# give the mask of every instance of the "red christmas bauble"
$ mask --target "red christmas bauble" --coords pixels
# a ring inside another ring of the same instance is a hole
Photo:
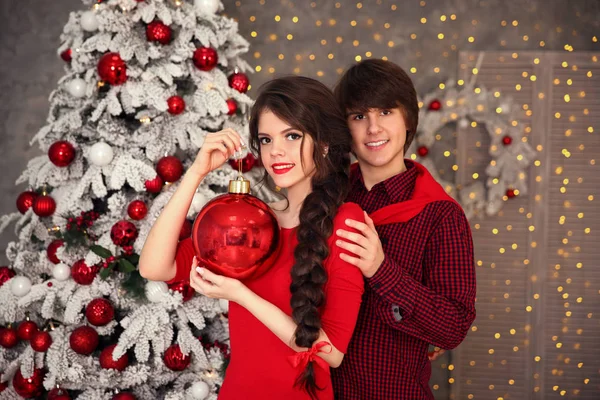
[[[69,394],[66,390],[59,388],[54,388],[48,393],[47,400],[71,400],[71,398]]]
[[[34,398],[39,398],[42,394],[44,389],[43,386],[43,382],[45,374],[45,371],[41,369],[34,369],[32,377],[27,378],[23,377],[19,368],[15,374],[13,378],[13,387],[16,393],[22,397],[27,399]]]
[[[182,240],[191,236],[192,226],[193,226],[192,222],[186,219],[183,223],[179,236],[179,240]]]
[[[429,151],[427,147],[425,146],[421,146],[419,147],[418,147],[417,151],[420,157],[424,157],[428,155]]]
[[[506,135],[502,138],[502,142],[504,146],[507,146],[511,144],[512,142],[512,137],[508,136],[510,135]]]
[[[157,164],[156,170],[159,176],[166,182],[175,182],[182,176],[183,172],[183,166],[181,162],[177,157],[173,156],[167,156],[160,159]]]
[[[213,69],[217,64],[218,60],[218,56],[217,52],[213,48],[207,47],[199,47],[194,51],[193,58],[193,62],[195,66],[199,69],[203,71],[209,71]]]
[[[163,179],[158,175],[153,179],[151,180],[147,180],[145,183],[146,190],[150,193],[158,193],[162,190],[164,183]]]
[[[66,141],[57,141],[50,146],[48,153],[49,158],[53,164],[59,167],[65,167],[71,164],[75,157],[76,153],[74,146],[70,143]]]
[[[133,200],[129,205],[127,211],[130,218],[134,220],[142,220],[147,215],[148,209],[145,203],[141,200]]]
[[[173,115],[178,115],[182,113],[185,109],[185,103],[184,99],[180,96],[175,95],[170,97],[167,100],[168,108],[168,112]]]
[[[227,115],[232,115],[236,113],[238,108],[238,106],[237,102],[233,99],[232,100],[231,98],[226,101],[228,109]]]
[[[28,320],[27,320],[20,323],[17,329],[17,334],[19,338],[19,339],[28,341],[32,338],[34,334],[38,332],[38,327],[36,323],[32,321]]]
[[[17,274],[12,269],[7,266],[1,266],[0,269],[0,287],[9,280]]]
[[[99,336],[96,330],[92,327],[85,325],[87,326],[81,326],[75,329],[71,334],[69,340],[70,346],[72,350],[79,354],[85,355],[89,355],[94,352],[97,347],[99,343]]]
[[[189,284],[189,281],[184,280],[182,281],[176,282],[168,285],[169,289],[179,292],[182,294],[184,302],[188,301],[194,297],[195,291]]]
[[[9,327],[0,328],[0,345],[5,348],[11,348],[15,346],[19,341],[16,329]]]
[[[85,313],[86,317],[90,324],[97,326],[102,326],[106,325],[113,320],[114,316],[114,309],[111,303],[106,299],[102,298],[98,298],[93,300],[87,305]]]
[[[146,30],[146,36],[148,41],[153,41],[158,42],[162,44],[167,44],[171,41],[172,33],[171,28],[160,21],[154,21],[147,25]]]
[[[214,198],[204,206],[196,218],[192,231],[192,241],[199,263],[215,273],[238,279],[257,277],[268,269],[278,255],[279,235],[279,228],[276,217],[267,204],[252,195],[228,193]]]
[[[60,57],[66,62],[70,62],[72,59],[72,51],[69,47],[69,49],[67,49],[62,52],[61,51]]]
[[[4,390],[8,388],[8,384],[5,382],[0,382],[0,393],[4,391]]]
[[[123,354],[119,359],[113,361],[113,354],[114,348],[118,345],[114,344],[104,349],[101,353],[99,357],[100,366],[105,369],[115,369],[119,371],[123,370],[127,367],[129,363],[129,359],[127,353]]]
[[[438,111],[442,108],[442,104],[439,100],[435,99],[436,100],[432,100],[429,104],[428,109],[432,111]]]
[[[56,255],[57,249],[63,245],[65,241],[58,239],[56,239],[50,243],[47,249],[47,256],[50,261],[54,264],[57,264],[61,262],[57,257]]]
[[[119,85],[125,83],[127,79],[127,73],[126,75],[127,66],[118,53],[110,52],[102,56],[99,61],[97,67],[99,76],[102,80],[114,85]]]
[[[132,393],[126,392],[121,392],[117,394],[115,394],[112,398],[112,400],[137,400],[137,399]],[[139,1],[141,0],[137,0]]]
[[[516,193],[514,189],[507,189],[506,192],[506,196],[509,198],[514,198],[516,195]]]
[[[175,344],[168,347],[163,356],[163,360],[166,366],[170,369],[174,371],[181,371],[185,369],[190,363],[191,359],[190,355],[185,355],[182,353],[178,344]]]
[[[35,200],[38,196],[38,194],[32,191],[26,191],[21,193],[18,197],[16,202],[17,208],[21,214],[24,214],[32,207]]]
[[[52,338],[50,334],[46,331],[39,331],[34,334],[30,340],[30,344],[33,349],[38,352],[46,352],[52,343]]]
[[[118,246],[128,246],[132,244],[136,239],[138,235],[138,231],[136,226],[132,222],[124,220],[121,220],[113,225],[111,229],[111,238],[114,244]]]
[[[249,79],[246,74],[242,73],[235,73],[231,75],[230,75],[228,80],[229,82],[229,86],[234,89],[241,93],[243,93],[247,92],[249,85]]]
[[[33,205],[33,210],[35,214],[41,217],[47,217],[52,215],[56,209],[56,203],[54,199],[50,196],[46,195],[42,195],[35,198]]]
[[[84,259],[80,259],[73,264],[71,268],[71,275],[74,281],[82,285],[90,285],[94,280],[99,270],[100,269],[98,265],[89,266],[86,264]]]
[[[229,160],[229,165],[237,171],[238,171],[241,165],[241,170],[244,174],[245,173],[251,170],[255,165],[257,160],[256,159],[251,153],[248,153],[247,156],[241,159],[233,159]]]

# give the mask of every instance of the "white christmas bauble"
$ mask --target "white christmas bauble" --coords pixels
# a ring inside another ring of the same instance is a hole
[[[11,290],[14,295],[18,297],[22,297],[29,293],[32,285],[30,279],[24,276],[15,276],[11,281]]]
[[[199,193],[195,193],[192,200],[190,207],[188,210],[187,217],[190,218],[194,218],[197,214],[207,202],[206,198],[203,194]]]
[[[201,13],[208,14],[214,14],[218,11],[220,2],[219,0],[194,0],[194,5],[197,11]]]
[[[97,30],[99,26],[98,20],[94,11],[87,11],[82,13],[80,22],[81,24],[82,29],[89,32],[92,32]]]
[[[89,159],[92,164],[99,166],[105,166],[109,164],[113,160],[114,154],[113,150],[111,146],[104,142],[98,142],[91,147],[89,153]]]
[[[226,313],[228,312],[229,308],[229,301],[225,299],[219,299],[219,305],[223,312]]]
[[[52,271],[52,275],[55,279],[59,281],[63,281],[67,280],[70,276],[70,270],[69,266],[63,263],[58,263],[60,264],[55,265]]]
[[[86,81],[80,78],[78,78],[69,82],[67,86],[67,89],[72,96],[80,98],[85,96],[87,87]]]
[[[168,286],[165,282],[159,281],[148,281],[145,287],[145,291],[147,299],[152,302],[158,302],[162,299],[164,294],[168,293],[169,289],[168,290]]]
[[[192,397],[192,399],[197,400],[202,400],[206,398],[209,394],[210,393],[210,389],[207,383],[203,381],[199,381],[194,383],[190,386],[189,392]]]
[[[458,124],[459,128],[464,129],[468,127],[469,126],[469,122],[467,118],[463,118],[459,120]]]

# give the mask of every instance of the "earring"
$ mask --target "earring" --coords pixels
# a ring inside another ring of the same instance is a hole
[[[280,192],[281,191],[281,187],[277,186],[275,186],[275,190],[276,192]]]

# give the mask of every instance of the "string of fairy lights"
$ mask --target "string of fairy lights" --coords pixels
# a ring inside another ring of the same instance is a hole
[[[560,303],[564,311],[559,325],[547,324],[545,337],[537,337],[532,324],[499,326],[492,332],[485,328],[487,348],[463,363],[469,367],[480,368],[482,359],[488,368],[503,368],[501,373],[485,382],[470,379],[468,370],[455,375],[459,366],[444,359],[436,367],[448,371],[447,381],[432,381],[433,390],[440,392],[460,379],[467,385],[463,391],[468,399],[478,398],[467,387],[485,385],[495,400],[520,398],[522,389],[529,390],[529,383],[511,373],[507,352],[529,351],[533,340],[550,342],[555,350],[532,355],[533,393],[555,394],[562,397],[578,396],[599,383],[598,369],[565,354],[572,349],[584,354],[586,333],[598,332],[597,315],[588,309],[600,294],[598,278],[586,274],[585,255],[594,253],[593,242],[599,242],[596,229],[600,228],[591,211],[599,194],[593,175],[598,173],[594,152],[598,128],[594,124],[598,92],[585,87],[598,87],[599,68],[597,55],[591,54],[580,67],[568,57],[580,51],[600,50],[593,11],[565,5],[548,5],[542,2],[459,1],[393,1],[377,0],[357,2],[268,0],[239,0],[225,5],[225,12],[239,21],[241,34],[251,42],[247,58],[255,71],[251,79],[254,88],[275,76],[292,73],[306,75],[333,85],[350,63],[373,57],[396,61],[409,72],[421,94],[436,89],[446,90],[450,79],[456,79],[459,68],[468,68],[468,77],[477,76],[485,67],[458,65],[458,51],[490,50],[506,52],[506,63],[530,57],[526,52],[562,51],[566,58],[556,66],[551,88],[532,93],[534,87],[540,87],[534,68],[543,66],[544,56],[531,56],[530,67],[516,72],[507,70],[497,76],[515,83],[493,94],[497,97],[530,98],[520,103],[521,117],[513,123],[524,125],[523,141],[532,144],[537,155],[528,171],[531,176],[533,204],[548,204],[549,199],[540,194],[535,185],[550,185],[547,195],[554,201],[548,209],[549,220],[542,226],[535,205],[531,210],[527,200],[521,200],[510,223],[502,222],[507,211],[501,211],[494,220],[472,221],[474,235],[483,230],[491,233],[501,243],[491,255],[487,246],[484,256],[476,256],[480,288],[496,288],[489,301],[505,303],[504,312],[524,321],[542,305]],[[517,282],[518,277],[500,279],[499,268],[514,260],[526,270],[534,265],[529,257],[543,244],[527,238],[541,228],[561,234],[560,243],[546,243],[548,255],[543,277],[535,273],[527,277],[529,282]],[[558,142],[555,135],[550,149],[532,142],[532,120],[537,111],[535,101],[552,101],[553,132],[563,128],[565,140]],[[456,144],[437,134],[435,151],[450,159],[457,154]],[[537,290],[527,294],[526,304],[516,310],[512,299],[523,291],[522,285],[531,285]],[[479,315],[469,335],[476,335],[483,331],[478,319],[486,319],[486,327],[497,318],[496,314]],[[573,326],[572,317],[583,315],[591,323],[587,326]],[[581,377],[580,384],[573,385],[559,379],[574,374]],[[555,17],[544,19],[546,13],[565,14],[564,22],[557,23]],[[463,167],[451,159],[451,167],[445,169],[451,174]],[[481,172],[472,172],[468,179],[486,179]],[[467,129],[480,129],[476,121],[469,121]],[[545,173],[549,159],[555,160],[549,175]],[[475,147],[484,147],[486,142],[478,140]],[[457,79],[458,87],[469,79]],[[582,156],[587,157],[584,165],[578,163]],[[417,154],[406,154],[416,160]],[[477,84],[473,90],[482,90]]]

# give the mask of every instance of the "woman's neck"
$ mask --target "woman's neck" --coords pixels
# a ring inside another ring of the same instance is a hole
[[[305,199],[311,192],[310,184],[310,180],[306,180],[306,182],[301,182],[287,189],[287,208],[276,212],[279,220],[280,226],[284,228],[291,228],[299,225],[299,214]]]

